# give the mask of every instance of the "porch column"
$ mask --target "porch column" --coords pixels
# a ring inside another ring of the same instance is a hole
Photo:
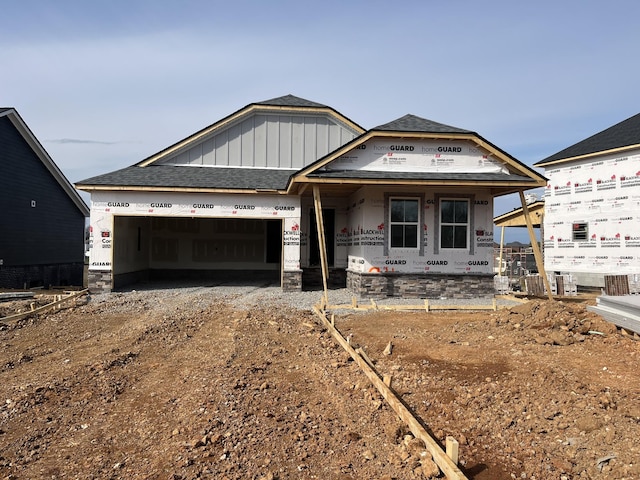
[[[283,242],[282,257],[281,280],[281,286],[284,291],[298,291],[302,290],[302,271],[300,267],[300,216],[296,217],[287,217],[283,219]]]

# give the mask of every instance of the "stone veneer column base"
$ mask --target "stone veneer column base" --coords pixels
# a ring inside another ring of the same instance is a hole
[[[282,276],[282,283],[281,287],[283,291],[302,291],[302,270],[298,271],[283,271]]]
[[[390,274],[379,273],[374,274],[360,273],[347,271],[347,289],[361,298],[383,298],[388,297],[433,299],[444,297],[451,299],[493,298],[495,294],[493,275],[413,274],[400,274],[396,273]]]
[[[110,293],[113,289],[113,280],[112,271],[89,270],[88,275],[88,288],[90,292],[95,294],[102,293]]]

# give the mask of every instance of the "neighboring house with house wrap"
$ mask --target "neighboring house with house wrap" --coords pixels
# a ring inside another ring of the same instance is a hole
[[[358,296],[468,297],[493,295],[493,197],[546,185],[546,179],[474,132],[409,115],[367,131],[331,107],[289,95],[262,102],[253,103],[131,167],[77,182],[77,187],[91,193],[92,246],[90,250],[89,284],[92,289],[108,291],[134,281],[182,275],[201,278],[212,278],[245,272],[246,278],[271,277],[287,290],[298,290],[320,279],[321,258],[325,256],[331,285],[346,285]],[[316,228],[316,211],[320,214],[322,230]]]
[[[580,287],[604,287],[604,275],[640,274],[640,113],[623,121],[538,162],[535,166],[544,168],[549,181],[546,188],[544,212],[544,265],[547,273],[572,274]]]
[[[83,285],[85,220],[90,210],[50,157],[14,108],[0,108],[0,288],[29,288],[39,286],[79,286]]]

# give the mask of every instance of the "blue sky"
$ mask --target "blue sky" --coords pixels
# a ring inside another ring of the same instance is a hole
[[[290,94],[331,106],[367,129],[410,114],[474,131],[529,165],[639,112],[638,96],[640,29],[640,2],[625,0],[610,2],[578,0],[524,2],[504,1],[332,1],[166,1],[112,0],[108,2],[26,0],[3,3],[0,33],[0,106],[15,107],[71,183],[130,165],[251,103]],[[505,213],[520,204],[517,195],[496,199],[495,215]],[[509,229],[506,239],[526,241],[526,232]]]

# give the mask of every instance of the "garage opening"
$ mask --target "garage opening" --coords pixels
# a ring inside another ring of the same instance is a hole
[[[238,284],[280,285],[282,246],[282,221],[271,219],[186,218],[174,217],[132,217],[114,216],[113,261],[114,288],[120,288],[143,282],[186,282],[205,285],[225,283]]]

